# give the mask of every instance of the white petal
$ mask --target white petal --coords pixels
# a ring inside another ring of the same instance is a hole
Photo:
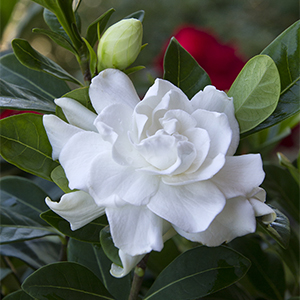
[[[118,253],[122,263],[123,268],[113,263],[111,266],[111,270],[110,271],[111,275],[117,278],[120,278],[126,276],[142,259],[145,255],[145,254],[133,256],[130,255],[125,253],[121,250],[120,249]]]
[[[121,166],[112,160],[109,154],[101,154],[93,162],[90,169],[90,173],[88,177],[89,192],[94,198],[98,205],[103,205],[103,201],[110,196],[115,195],[125,201],[134,205],[144,205],[148,203],[153,194],[155,194],[158,186],[159,178],[140,172],[138,172],[133,168],[125,166]]]
[[[47,135],[53,150],[52,155],[52,157],[55,161],[59,156],[61,151],[70,138],[77,134],[77,133],[82,132],[82,130],[63,121],[59,118],[54,115],[44,115],[43,118],[43,124],[45,128]]]
[[[69,181],[69,187],[72,189],[79,189],[88,192],[88,188],[89,186],[88,181],[93,163],[94,159],[99,156],[102,156],[106,153],[111,151],[111,146],[108,142],[104,142],[99,134],[92,132],[84,131],[76,135],[71,138],[64,147],[59,157],[60,162],[65,171],[67,177]],[[99,168],[103,168],[100,164]]]
[[[226,161],[222,169],[211,179],[218,187],[224,194],[226,198],[231,198],[242,195],[247,196],[253,189],[257,187],[261,184],[263,180],[265,175],[262,166],[262,162],[261,158],[259,154],[247,154],[249,155],[236,156],[232,157],[230,156],[226,156]]]
[[[215,185],[208,181],[200,182],[183,186],[168,186],[162,183],[160,184],[159,189],[155,196],[152,197],[151,200],[147,206],[157,215],[185,231],[192,232],[196,232],[205,230],[216,216],[223,208],[225,204],[225,198]]]
[[[106,208],[106,213],[110,226],[111,233],[115,246],[117,247],[126,253],[133,256],[147,253],[153,250],[160,251],[163,247],[163,225],[164,223],[162,219],[156,215],[145,206],[138,206],[128,205],[120,208],[112,207]]]
[[[69,123],[82,129],[90,131],[96,131],[96,129],[93,123],[97,116],[97,115],[85,107],[77,101],[69,98],[60,98],[55,100],[56,104],[61,107]]]
[[[95,202],[92,197],[88,194],[82,191],[75,191],[62,196],[59,202],[55,202],[51,201],[51,199],[47,197],[45,201],[49,208],[69,222],[72,230],[76,230],[84,226],[105,213],[105,208],[97,206]]]
[[[93,78],[89,90],[89,94],[92,104],[94,108],[98,114],[106,107],[110,105],[119,103],[127,105],[133,109],[140,101],[140,100],[132,83],[128,76],[123,72],[116,69],[106,69]]]
[[[237,121],[235,117],[234,105],[233,104],[233,99],[227,96],[225,92],[217,90],[214,86],[206,86],[203,91],[201,91],[194,96],[191,100],[191,104],[192,104],[195,110],[200,108],[206,110],[222,113],[224,113],[227,115],[232,132],[232,138],[231,143],[228,150],[227,155],[233,155],[235,152],[239,143],[239,126]]]
[[[188,239],[192,241],[199,242],[205,245],[210,246],[218,246],[225,242],[229,242],[233,239],[240,236],[255,232],[256,226],[256,222],[253,208],[249,202],[245,197],[235,197],[237,198],[228,199],[224,208],[221,213],[217,215],[208,228],[204,231],[196,233],[191,233],[185,232],[181,229],[175,226],[175,228],[179,234]]]
[[[210,148],[208,153],[208,157],[212,158],[212,159],[221,153],[225,155],[227,151],[231,141],[232,136],[232,132],[228,122],[228,119],[226,115],[222,113],[212,112],[200,109],[198,109],[191,115],[196,119],[197,123],[197,127],[205,129],[208,133],[210,140]]]

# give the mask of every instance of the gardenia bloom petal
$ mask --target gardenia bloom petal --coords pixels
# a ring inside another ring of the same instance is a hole
[[[181,90],[166,80],[157,79],[141,102],[129,77],[119,70],[106,69],[93,79],[89,89],[89,96],[97,115],[72,99],[64,98],[56,100],[57,105],[61,106],[70,124],[52,115],[43,117],[45,129],[53,149],[53,158],[59,160],[69,181],[69,187],[80,191],[64,195],[58,204],[47,199],[48,206],[71,223],[72,229],[79,228],[106,211],[114,243],[119,250],[123,267],[113,266],[111,271],[114,276],[125,276],[136,263],[147,253],[153,250],[160,251],[163,246],[165,234],[172,228],[185,237],[211,246],[215,246],[255,230],[255,217],[260,216],[266,224],[273,221],[275,215],[272,209],[266,205],[264,191],[258,187],[263,181],[264,175],[260,156],[252,154],[233,157],[239,142],[239,127],[234,115],[233,100],[213,86],[209,86],[189,100]]]

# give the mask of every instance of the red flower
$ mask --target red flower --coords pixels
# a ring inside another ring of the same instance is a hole
[[[184,48],[192,55],[199,64],[208,74],[214,86],[221,90],[228,90],[238,74],[244,66],[245,62],[243,59],[236,54],[236,49],[230,45],[224,44],[211,34],[203,30],[201,30],[191,26],[185,26],[176,31],[174,36],[181,45]],[[167,45],[166,45],[163,52],[158,59],[158,65],[161,71],[163,68],[163,58]]]

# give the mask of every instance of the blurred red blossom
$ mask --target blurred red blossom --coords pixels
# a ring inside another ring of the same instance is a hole
[[[19,114],[24,113],[32,113],[39,114],[38,112],[32,111],[22,111],[16,110],[4,109],[6,110],[2,110],[0,114],[0,119],[3,119],[10,116]]]
[[[228,90],[235,79],[245,64],[245,60],[236,53],[237,52],[235,47],[229,44],[224,44],[216,37],[204,29],[199,29],[190,25],[183,26],[176,30],[174,36],[181,45],[184,48],[189,52],[204,70],[208,73],[213,85],[220,90]],[[160,71],[162,72],[163,68],[163,60],[164,54],[167,48],[167,43],[162,52],[157,59],[156,64]]]

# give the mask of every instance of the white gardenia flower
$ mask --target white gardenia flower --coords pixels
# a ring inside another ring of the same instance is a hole
[[[272,222],[275,217],[274,211],[265,204],[265,193],[259,186],[264,178],[261,157],[257,153],[233,157],[239,142],[239,127],[234,115],[233,101],[223,92],[212,86],[207,86],[190,100],[181,90],[166,80],[157,79],[141,102],[131,81],[123,72],[113,69],[106,69],[93,79],[89,91],[90,100],[97,114],[92,112],[74,100],[66,98],[57,99],[56,104],[62,108],[69,124],[53,115],[44,115],[43,120],[46,131],[53,149],[53,159],[58,159],[64,170],[69,181],[69,188],[78,190],[63,196],[59,203],[53,202],[47,197],[46,202],[51,209],[70,222],[72,230],[78,229],[105,212],[108,219],[113,240],[122,260],[123,268],[113,265],[111,272],[115,277],[121,277],[127,274],[145,254],[153,250],[160,252],[172,229],[188,239],[210,246],[216,246],[235,238],[256,231],[255,216],[263,216],[266,223]]]

